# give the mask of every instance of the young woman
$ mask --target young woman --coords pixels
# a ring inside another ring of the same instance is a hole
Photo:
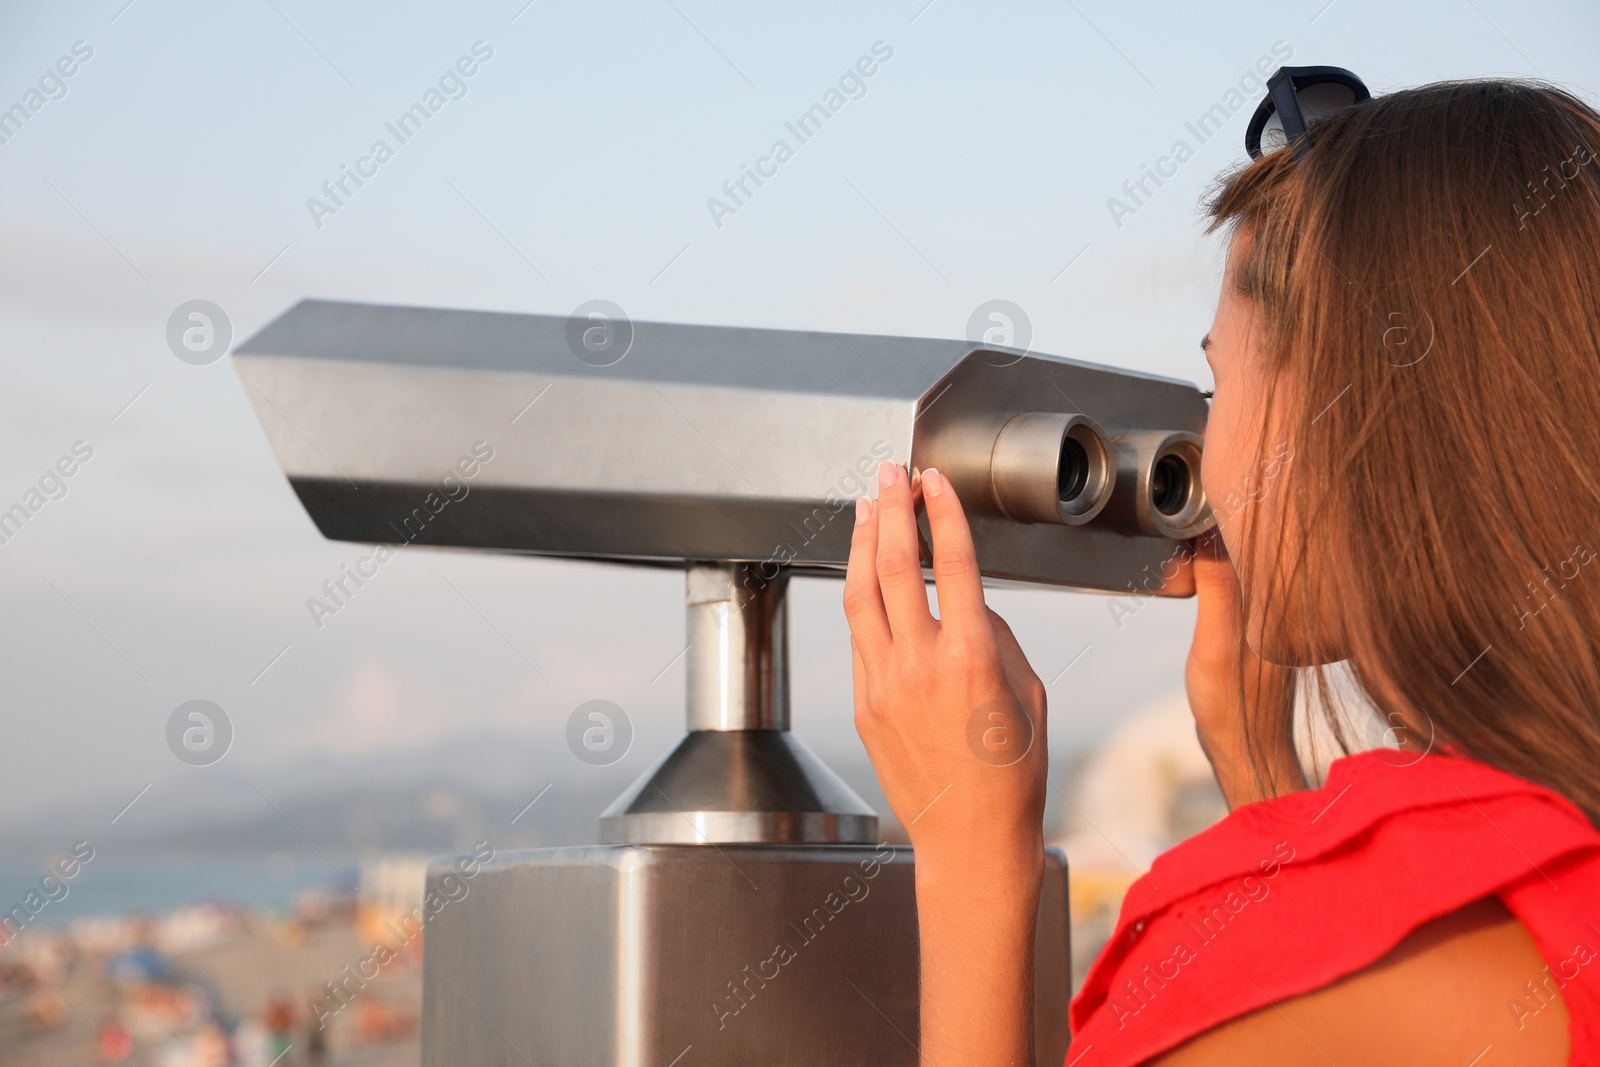
[[[1131,1064],[1600,1064],[1600,517],[1600,115],[1567,93],[1536,83],[1476,80],[1397,92],[1338,110],[1226,181],[1210,205],[1213,226],[1232,234],[1223,289],[1205,349],[1216,380],[1202,476],[1211,501],[1241,500],[1191,555],[1199,612],[1186,681],[1198,732],[1232,812],[1223,821],[1163,855],[1127,895],[1118,927],[1073,1005],[1073,1067]],[[986,608],[968,527],[947,478],[884,465],[877,501],[860,500],[845,596],[854,650],[856,721],[890,803],[916,848],[924,1064],[1033,1064],[1031,962],[1042,861],[1045,692],[1004,621]],[[1339,691],[1322,674],[1338,662],[1402,744],[1337,759],[1320,789],[1308,789],[1291,738],[1295,687],[1332,719]],[[994,767],[967,749],[966,724],[981,705],[1031,718],[1039,742],[1014,766]],[[930,614],[918,553],[916,508],[927,508],[940,616]]]

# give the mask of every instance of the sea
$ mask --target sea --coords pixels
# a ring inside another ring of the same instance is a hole
[[[262,854],[178,855],[107,855],[99,852],[67,883],[65,897],[56,886],[49,889],[60,898],[48,901],[29,921],[44,926],[62,926],[82,917],[136,914],[154,915],[199,902],[223,902],[253,910],[287,911],[298,892],[320,888],[350,894],[357,877],[355,862],[336,864],[316,855]],[[40,884],[47,871],[44,863],[0,858],[0,912],[7,913],[24,903],[30,891],[48,899]]]

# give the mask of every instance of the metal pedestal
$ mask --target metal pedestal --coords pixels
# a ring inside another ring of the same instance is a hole
[[[914,1065],[918,1062],[919,948],[911,850],[878,842],[876,814],[789,731],[786,571],[757,564],[692,565],[687,577],[688,734],[601,815],[601,845],[504,853],[466,879],[450,858],[434,861],[429,874],[430,898],[443,902],[426,926],[422,1067],[642,1067]],[[1060,1064],[1067,1049],[1070,964],[1065,857],[1048,852],[1035,958],[1039,1064]]]
[[[445,905],[426,928],[422,1067],[833,1067],[915,1067],[918,1061],[918,947],[911,850],[904,846],[620,845],[505,852],[464,882],[445,859],[430,871],[429,887],[441,897],[467,895]],[[1037,1064],[1058,1067],[1067,1053],[1070,961],[1065,860],[1059,850],[1048,851],[1036,949]]]

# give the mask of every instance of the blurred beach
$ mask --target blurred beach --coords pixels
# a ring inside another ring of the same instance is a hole
[[[105,846],[75,869],[66,854],[40,864],[0,865],[0,890],[17,903],[0,933],[0,1061],[8,1067],[74,1067],[118,1063],[141,1067],[287,1067],[294,1065],[416,1065],[420,1058],[421,963],[427,931],[404,921],[421,903],[427,854],[452,848],[408,846],[341,850],[343,865],[312,849],[117,852]],[[1105,743],[1056,769],[1065,786],[1050,809],[1050,841],[1069,855],[1074,989],[1106,941],[1125,892],[1161,851],[1220,818],[1224,810],[1180,693],[1136,710]],[[454,841],[474,826],[470,805],[446,805],[462,821],[446,829]],[[576,825],[527,844],[550,844],[588,837],[588,829]],[[884,819],[884,837],[903,843],[905,836],[892,819]]]
[[[117,1063],[146,1067],[255,1067],[328,1064],[366,1065],[417,1064],[422,936],[396,946],[391,959],[368,979],[350,980],[350,970],[371,955],[372,931],[387,914],[370,891],[365,902],[341,880],[294,890],[286,906],[246,905],[220,900],[182,905],[165,911],[79,917],[53,925],[31,924],[0,948],[0,1059],[9,1067],[55,1067]],[[420,896],[420,861],[403,858]],[[217,864],[219,875],[238,877],[236,861]],[[329,983],[339,984],[340,996],[331,996]],[[119,883],[115,873],[101,881]]]
[[[270,840],[248,820],[189,825],[130,850],[84,843],[39,863],[0,863],[0,898],[16,904],[0,918],[0,1059],[4,1067],[74,1067],[118,1063],[141,1067],[292,1067],[296,1065],[417,1065],[420,1059],[421,967],[426,938],[421,906],[428,855],[469,850],[476,835],[496,820],[506,828],[499,845],[514,848],[592,842],[595,810],[552,809],[537,821],[526,803],[511,824],[484,813],[498,802],[436,787],[409,797],[415,813],[396,803],[394,825],[410,829],[376,836],[379,824],[351,816],[364,802],[360,793],[340,794],[274,813],[287,824],[291,812],[340,845],[329,853],[320,847],[200,848],[196,840]],[[1174,692],[1133,709],[1099,746],[1059,758],[1046,817],[1047,844],[1068,854],[1074,992],[1115,926],[1123,896],[1161,853],[1211,825],[1227,812],[1182,693]],[[1297,743],[1309,780],[1319,782],[1339,750],[1323,723],[1297,715]],[[866,767],[853,766],[850,777],[882,814],[880,832],[887,841],[906,843]],[[1393,743],[1379,733],[1357,712],[1349,734],[1363,745]]]

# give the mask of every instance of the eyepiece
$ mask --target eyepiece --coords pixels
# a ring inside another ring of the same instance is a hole
[[[1106,509],[1106,521],[1121,532],[1131,535],[1156,536],[1179,540],[1191,538],[1211,528],[1215,520],[1206,500],[1200,479],[1202,438],[1184,431],[1136,430],[1123,432],[1112,439],[1116,458],[1115,486]]]
[[[1057,497],[1062,504],[1069,504],[1081,497],[1088,484],[1090,473],[1090,463],[1087,450],[1081,441],[1069,436],[1062,439],[1057,476]]]
[[[1080,525],[1089,522],[1103,509],[1111,491],[1114,470],[1106,437],[1093,421],[1080,414],[1031,412],[1015,415],[1002,426],[994,441],[989,473],[994,502],[1002,514],[1018,522]]]
[[[1094,519],[1106,505],[1116,476],[1108,438],[1091,419],[1080,414],[1053,412],[1027,412],[1014,415],[954,421],[927,438],[916,460],[923,466],[935,466],[950,479],[967,510],[975,513],[999,514],[1015,522],[1081,525]]]
[[[1188,499],[1190,487],[1190,472],[1187,464],[1177,455],[1169,454],[1157,460],[1152,472],[1150,492],[1152,506],[1161,514],[1169,517],[1180,514]]]

